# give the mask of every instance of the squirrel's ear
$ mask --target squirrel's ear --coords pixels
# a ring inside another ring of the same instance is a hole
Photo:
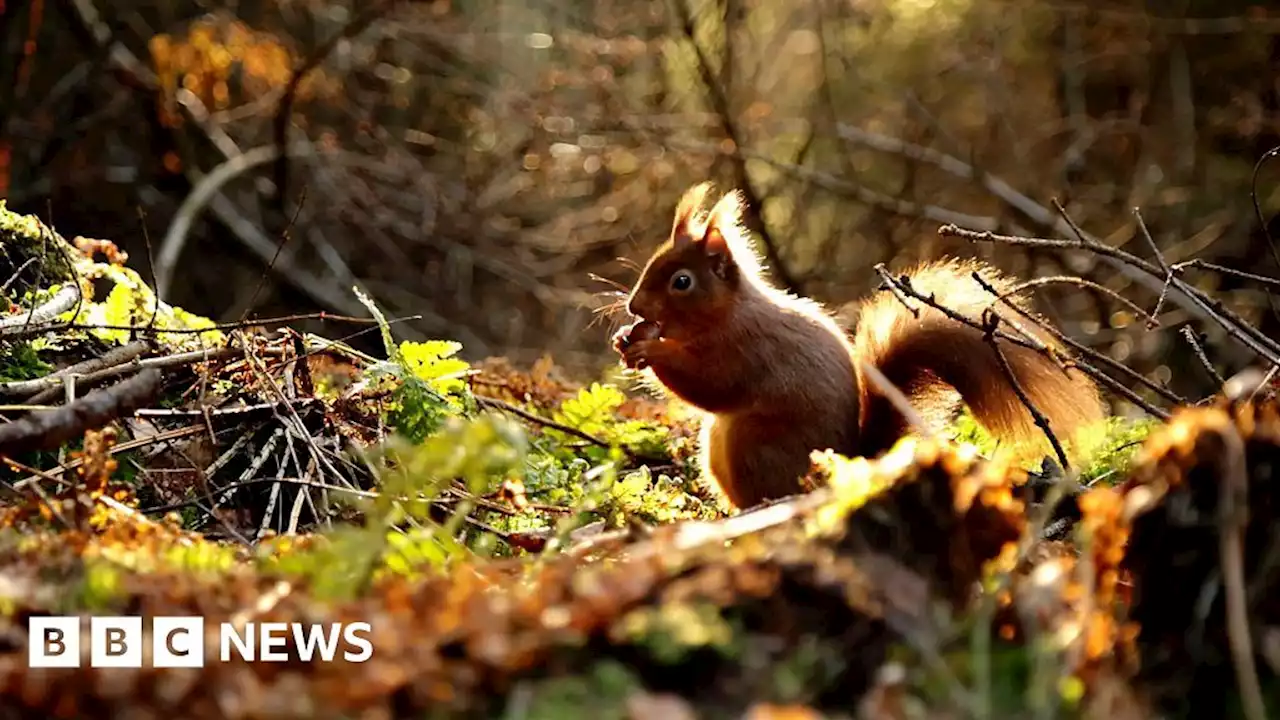
[[[701,240],[707,230],[702,218],[702,206],[711,187],[710,181],[697,184],[685,192],[677,207],[672,228],[672,237],[678,240],[687,238],[696,241]]]
[[[710,224],[701,242],[702,249],[711,264],[711,269],[716,276],[724,280],[728,279],[734,267],[733,258],[730,251],[727,239],[719,227]]]
[[[733,263],[732,251],[728,239],[731,234],[739,232],[739,225],[743,208],[743,201],[740,193],[735,191],[726,194],[718,201],[711,211],[707,223],[707,230],[702,241],[703,250],[706,255],[716,259],[717,275],[726,276],[729,268]]]

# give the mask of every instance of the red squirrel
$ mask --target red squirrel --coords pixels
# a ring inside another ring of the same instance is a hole
[[[1002,441],[1044,443],[1043,435],[1007,378],[989,341],[977,330],[915,300],[918,318],[894,294],[882,292],[862,304],[852,341],[820,304],[772,286],[741,224],[743,202],[738,192],[726,193],[708,213],[703,209],[711,184],[703,182],[686,192],[678,205],[669,239],[650,257],[625,306],[639,321],[618,331],[612,343],[627,368],[648,372],[666,390],[703,412],[700,440],[701,469],[734,507],[745,508],[802,491],[801,480],[809,468],[811,451],[830,449],[848,456],[877,457],[911,429],[905,417],[864,375],[859,363],[870,363],[907,396],[931,425],[946,422],[943,397],[962,400],[986,429]],[[1106,417],[1095,383],[1076,368],[1065,368],[1034,350],[1003,342],[1000,346],[1023,390],[1064,444],[1082,426]],[[907,273],[912,289],[977,322],[985,309],[999,305],[971,276],[976,270],[1000,293],[1016,285],[990,266],[974,261],[950,260],[924,264]],[[1017,325],[1056,350],[1054,339],[1024,320]],[[1025,297],[1008,298],[1030,313]]]

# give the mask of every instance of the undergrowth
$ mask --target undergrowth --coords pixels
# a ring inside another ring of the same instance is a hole
[[[31,562],[40,583],[15,581],[11,594],[0,593],[0,615],[26,605],[66,612],[131,612],[140,576],[180,577],[185,587],[226,587],[234,580],[266,589],[278,584],[336,604],[377,596],[374,591],[488,565],[511,569],[517,582],[555,563],[581,539],[619,529],[642,537],[656,526],[724,516],[692,462],[693,423],[663,402],[645,405],[618,383],[599,380],[581,386],[538,381],[500,398],[476,381],[484,371],[464,358],[462,344],[450,340],[396,341],[390,324],[370,298],[355,291],[377,323],[382,341],[380,359],[296,332],[267,352],[262,336],[213,329],[213,322],[164,303],[110,251],[106,263],[72,249],[67,256],[86,299],[57,320],[76,325],[0,343],[0,383],[44,378],[78,349],[110,350],[146,334],[168,355],[195,349],[237,349],[226,365],[200,364],[161,389],[153,407],[185,414],[214,397],[228,406],[275,403],[269,416],[290,432],[278,456],[294,455],[316,436],[342,438],[316,457],[360,469],[367,486],[323,486],[307,524],[296,532],[267,531],[268,519],[200,505],[217,494],[207,486],[215,477],[188,479],[171,511],[148,511],[156,494],[149,465],[169,456],[107,450],[117,433],[136,441],[146,425],[133,418],[57,450],[22,456],[24,466],[65,471],[75,482],[5,468],[5,502],[0,507],[0,557]],[[753,694],[783,702],[810,702],[812,688],[839,684],[852,656],[824,630],[784,650],[753,644],[779,608],[763,604],[748,614],[685,598],[723,582],[768,589],[777,560],[739,559],[672,589],[673,601],[619,613],[613,639],[652,666],[681,667],[723,662],[750,668]],[[982,701],[998,717],[1031,707],[1070,714],[1080,699],[1080,680],[1040,672],[1050,650],[1027,644],[973,641],[994,623],[974,612],[949,623],[937,657],[921,658],[895,645],[893,660],[927,671],[912,676],[913,691],[924,697],[956,700],[956,685],[983,687]],[[816,537],[835,534],[859,508],[870,505],[866,529],[901,511],[925,512],[930,502],[881,503],[902,469],[920,461],[913,443],[904,441],[879,463],[827,453],[814,454],[834,496],[802,530]],[[575,676],[525,679],[518,714],[523,717],[626,717],[624,703],[646,684],[626,665],[603,659]],[[1080,485],[1105,487],[1123,480],[1156,421],[1111,418],[1069,439]],[[964,448],[951,459],[960,464],[1006,451],[966,412],[945,433]],[[944,515],[900,517],[913,540],[940,533],[955,511],[948,494]],[[247,460],[270,442],[245,431],[253,450],[240,452],[237,473],[268,478],[285,470]],[[991,507],[1023,521],[1023,508],[1009,484],[982,488]],[[799,563],[825,584],[851,569],[821,553]],[[279,408],[285,386],[322,409],[305,420]],[[947,564],[949,550],[926,545],[910,559]],[[207,415],[213,446],[194,468],[217,467],[220,445]],[[13,300],[25,305],[49,296],[48,289],[17,288]],[[788,591],[816,601],[804,584],[792,576]],[[283,493],[281,479],[245,505]],[[74,523],[63,515],[86,493],[92,508],[75,507]],[[258,534],[214,533],[237,522]],[[0,208],[0,230],[19,225]],[[1030,458],[1023,467],[1036,473],[1043,458]],[[582,591],[599,599],[610,594],[589,586]]]

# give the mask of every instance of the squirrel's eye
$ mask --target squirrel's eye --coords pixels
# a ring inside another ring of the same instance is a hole
[[[671,279],[671,288],[677,292],[687,292],[693,288],[694,282],[693,276],[687,271],[682,270],[674,274]]]

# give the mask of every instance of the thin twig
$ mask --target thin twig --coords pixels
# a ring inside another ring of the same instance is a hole
[[[1270,149],[1259,158],[1255,165],[1252,173],[1250,195],[1261,230],[1266,238],[1273,260],[1280,270],[1280,251],[1271,235],[1267,222],[1262,212],[1257,193],[1257,182],[1259,173],[1264,164],[1272,158],[1280,155],[1280,145]]]
[[[1270,277],[1249,273],[1199,259],[1195,258],[1173,264],[1169,267],[1177,274],[1188,268],[1199,268],[1273,287],[1280,288],[1280,280]]]
[[[0,460],[11,469],[33,475],[40,479],[51,481],[63,486],[71,487],[72,483],[63,479],[52,476],[43,471],[26,465],[6,456],[0,456]],[[33,493],[37,495],[52,514],[67,530],[73,527],[61,513],[60,508],[61,503],[54,503],[51,499],[37,483],[32,483],[28,485]],[[20,490],[20,485],[15,483],[12,487],[16,490]]]
[[[75,306],[70,315],[70,320],[74,321],[79,316],[85,300],[83,289],[88,283],[83,281],[77,264],[70,255],[75,249],[53,230],[52,224],[46,229],[55,239],[54,246],[72,274],[72,279],[77,288],[77,298]],[[50,208],[50,222],[52,222],[52,212]]]
[[[1080,355],[1092,361],[1099,362],[1141,384],[1177,405],[1184,405],[1187,401],[1179,395],[1108,356],[1090,348],[1069,337],[1060,330],[1004,297],[1003,302],[1013,310],[1045,331]],[[1092,368],[1078,357],[1072,359],[1071,363],[1095,378],[1106,383],[1113,389],[1125,387],[1104,373]],[[1169,417],[1168,413],[1153,406],[1125,388],[1123,394],[1126,398],[1154,416],[1165,420]],[[996,296],[1000,295],[999,291],[977,273],[972,276],[986,291]]]
[[[886,267],[883,263],[879,263],[874,266],[875,271],[881,276],[884,282],[883,287],[889,290],[898,300],[915,318],[919,319],[919,309],[908,301],[898,283],[888,272]]]
[[[291,239],[291,231],[295,225],[305,203],[307,192],[307,186],[303,185],[298,203],[294,213],[281,235],[281,239],[271,260],[263,271],[239,321],[246,321],[256,302],[259,294],[266,283],[268,275],[275,266],[280,254]]]
[[[112,445],[109,451],[110,456],[131,450],[196,434],[204,430],[203,426],[195,425],[162,432],[157,434]],[[61,474],[79,467],[84,463],[84,458],[78,458],[49,469],[42,471],[43,475],[32,475],[14,483],[14,488],[22,488],[35,482],[45,476]]]
[[[1135,303],[1114,290],[1094,281],[1075,276],[1066,275],[1041,277],[1021,282],[1004,292],[998,293],[996,300],[1004,300],[1032,288],[1055,284],[1068,284],[1086,288],[1099,292],[1113,299],[1151,323],[1157,323],[1156,318]]]
[[[1226,382],[1222,375],[1215,369],[1209,360],[1202,345],[1199,341],[1194,330],[1189,324],[1182,328],[1182,334],[1191,346],[1196,357],[1209,375],[1215,382],[1218,389],[1220,390]]]
[[[288,429],[307,444],[313,456],[337,479],[346,480],[345,476],[334,466],[324,454],[314,438],[307,429],[296,409],[289,401],[276,379],[270,374],[260,358],[249,351],[247,345],[244,351],[246,360],[258,378],[265,383],[272,393],[280,402],[286,412],[282,414],[277,411],[276,416],[280,419],[283,426]]]
[[[1051,429],[1048,421],[1031,400],[1017,378],[1010,363],[995,338],[995,332],[1002,319],[994,310],[989,308],[985,313],[984,323],[986,327],[984,338],[993,350],[1005,376],[1018,398],[1031,415],[1035,424],[1039,427],[1050,443],[1063,469],[1070,471],[1070,465],[1065,452],[1058,439]]]
[[[0,295],[7,293],[12,284],[18,280],[22,272],[33,264],[37,262],[37,258],[31,257],[21,264],[4,284],[0,286]]]
[[[1006,205],[1043,228],[1065,235],[1071,230],[1080,238],[1099,244],[1097,240],[1081,231],[1067,215],[1056,199],[1053,203],[1061,217],[1057,217],[1047,208],[1000,178],[948,154],[891,137],[868,132],[848,125],[839,125],[838,132],[842,139],[932,165],[959,178],[973,180]],[[943,219],[942,215],[951,211],[928,206],[919,206],[919,215],[944,223],[994,231],[996,225],[995,218],[981,218],[982,222]],[[1155,288],[1155,284],[1141,272],[1133,272],[1138,266],[1126,267],[1130,263],[1114,255],[1102,258],[1130,280]],[[1177,292],[1173,298],[1180,306],[1198,316],[1204,317],[1203,310],[1182,292]],[[918,213],[901,211],[913,209],[904,204],[899,211],[892,206],[893,202],[905,202],[890,198],[890,203],[876,203],[883,207],[909,215]],[[865,203],[870,200],[860,197]]]
[[[1132,212],[1141,235],[1145,240],[1165,275],[1164,285],[1158,298],[1154,309],[1150,314],[1151,318],[1148,322],[1148,329],[1152,329],[1158,325],[1158,316],[1175,276],[1175,273],[1163,255],[1147,227],[1139,209],[1135,207]]]
[[[45,223],[37,222],[40,234],[41,245],[37,256],[39,260],[36,267],[36,276],[34,281],[31,285],[31,298],[34,303],[38,291],[43,285],[47,252],[48,236],[53,235],[56,239],[56,235],[51,227],[47,228]],[[20,330],[18,334],[25,333],[39,308],[33,307],[22,321]],[[6,318],[0,321],[0,331],[8,329],[3,322],[14,318]],[[47,209],[51,224],[52,208],[52,203],[49,199]],[[56,295],[51,299],[50,304],[59,299]],[[78,286],[75,291],[79,294]],[[54,315],[59,313],[53,313],[50,318]]]
[[[965,239],[974,242],[993,242],[1016,246],[1061,249],[1085,250],[1112,258],[1121,259],[1153,276],[1161,278],[1165,277],[1158,267],[1117,248],[1097,243],[1092,243],[1079,239],[1061,239],[1035,238],[1004,235],[986,231],[970,231],[949,223],[939,228],[939,234]],[[1226,330],[1229,335],[1272,363],[1280,363],[1280,343],[1266,336],[1225,307],[1223,303],[1175,277],[1172,284],[1174,288],[1189,297],[1208,317]]]
[[[208,408],[184,410],[178,409],[152,408],[140,409],[134,412],[136,416],[143,417],[186,418],[221,417],[246,414],[270,410],[278,410],[282,407],[280,402],[269,401],[250,405],[215,408]],[[312,397],[303,397],[287,401],[291,404],[302,407],[324,403],[320,398]]]
[[[149,331],[154,330],[155,323],[158,316],[162,298],[157,283],[154,254],[146,220],[145,209],[139,204],[137,209],[141,230],[147,251],[148,265],[150,270],[152,283],[155,288],[153,292],[154,300],[151,316],[146,326]]]
[[[942,313],[951,319],[981,332],[985,332],[986,328],[980,321],[967,317],[941,303],[932,295],[925,295],[912,287],[908,276],[894,278],[886,271],[883,263],[878,263],[874,268],[881,276],[890,291],[894,291],[895,297],[905,303],[906,298],[917,300]],[[1062,362],[1041,339],[1020,329],[1021,338],[1001,330],[997,329],[995,333],[997,337],[1025,348],[1041,353],[1060,366]],[[912,310],[911,306],[907,304],[907,309]]]
[[[1189,299],[1200,314],[1219,324],[1229,336],[1273,362],[1280,362],[1280,344],[1256,328],[1225,306],[1222,301],[1187,283],[1182,278],[1174,276],[1171,284],[1179,294]],[[1055,199],[1054,204],[1076,235],[1077,239],[1086,245],[1090,250],[1107,255],[1107,250],[1114,252],[1117,258],[1124,257],[1124,262],[1157,277],[1162,276],[1149,264],[1128,253],[1106,245],[1086,234],[1070,217],[1060,203]],[[1168,295],[1166,286],[1162,291],[1162,295]],[[1163,272],[1166,281],[1169,273]]]
[[[1003,301],[1017,312],[1051,334],[1060,341],[1074,348],[1081,354],[1113,366],[1118,370],[1126,373],[1160,393],[1181,400],[1178,396],[1121,364],[1073,340],[1060,331],[1011,302],[1007,298]],[[1157,418],[1168,419],[1169,413],[1147,402],[1131,390],[1079,357],[1069,358],[1068,364],[1102,383],[1118,395]],[[899,290],[902,294],[920,301],[941,312],[954,320],[977,330],[985,332],[983,325],[954,311],[938,302],[932,297],[921,294],[899,279],[894,279],[886,273],[880,272],[890,288]],[[1021,337],[1015,337],[1001,330],[995,331],[997,337],[1020,346],[1040,353],[1061,366],[1063,362],[1051,348],[1038,338],[1020,329]],[[999,293],[975,272],[975,279],[994,296]]]
[[[552,420],[544,418],[501,400],[477,395],[476,400],[478,404],[511,413],[527,421],[571,435],[595,445],[606,448],[611,447],[609,443],[588,433]]]
[[[1278,371],[1280,371],[1280,365],[1272,365],[1256,386],[1251,390],[1248,401],[1253,402],[1259,393],[1265,388],[1270,386]]]
[[[911,404],[906,395],[897,387],[876,367],[871,363],[861,360],[860,366],[861,374],[873,384],[877,391],[887,399],[918,434],[926,438],[933,437],[935,433],[919,413]]]

